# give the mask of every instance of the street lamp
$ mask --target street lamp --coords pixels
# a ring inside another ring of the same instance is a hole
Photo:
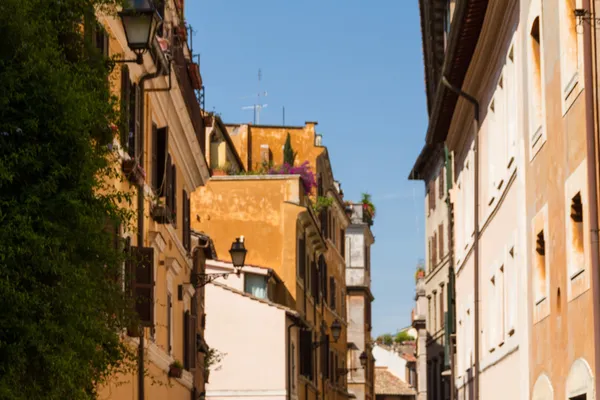
[[[368,360],[368,356],[366,352],[364,350],[360,355],[359,357],[360,363],[363,369],[367,367]]]
[[[330,328],[331,330],[334,341],[335,342],[337,342],[339,339],[341,335],[342,326],[339,320],[337,319],[335,320],[334,320]]]
[[[244,245],[244,236],[239,236],[232,244],[230,251],[235,274],[239,276],[242,268],[243,268],[247,251]],[[192,275],[192,283],[195,288],[200,288],[217,279],[223,277],[221,278],[227,279],[231,272],[225,272],[223,273],[200,273]]]
[[[119,13],[124,29],[128,46],[136,55],[136,60],[124,60],[120,62],[135,62],[139,64],[143,63],[143,54],[151,48],[157,27],[161,20],[151,0],[129,0],[129,6],[125,8]]]
[[[232,244],[231,249],[229,250],[234,268],[236,269],[236,273],[240,274],[239,271],[244,265],[247,252],[244,245],[244,236],[241,236],[235,240]]]

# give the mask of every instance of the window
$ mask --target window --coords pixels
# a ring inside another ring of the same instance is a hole
[[[444,228],[443,224],[444,223],[440,224],[438,229],[439,235],[439,256],[440,262],[444,257]]]
[[[249,294],[262,299],[268,299],[268,280],[266,276],[258,275],[257,274],[245,273],[244,276],[244,291]]]
[[[575,9],[579,7],[576,6],[577,0],[560,0],[560,33],[561,71],[561,79],[563,98],[569,97],[568,96],[578,83],[578,73],[579,63],[577,26],[575,14]]]
[[[439,305],[440,305],[439,310],[439,315],[440,327],[444,329],[444,287],[443,284],[440,288]]]
[[[506,126],[507,130],[506,139],[506,155],[505,164],[507,168],[511,167],[514,161],[516,149],[516,141],[518,136],[517,131],[517,121],[519,105],[517,95],[517,80],[514,53],[514,46],[511,45],[504,70],[505,72],[505,104]]]
[[[131,158],[135,158],[136,144],[136,138],[137,128],[139,128],[139,122],[136,118],[137,114],[137,99],[138,93],[137,86],[131,82],[129,74],[129,69],[125,64],[121,70],[121,110],[122,114],[125,118],[122,125],[121,134],[121,144],[125,149]]]
[[[542,45],[541,26],[539,15],[534,20],[531,26],[530,35],[530,94],[529,98],[530,110],[530,119],[531,123],[530,130],[530,145],[532,148],[536,146],[542,137],[542,124],[543,120],[542,101],[542,57],[541,49]]]
[[[570,230],[567,234],[567,236],[570,240],[569,250],[570,254],[569,267],[569,278],[573,278],[581,272],[585,267],[584,246],[584,238],[583,207],[581,195],[581,191],[576,194],[571,200],[570,209],[570,216],[568,224]]]
[[[127,262],[127,276],[130,278],[126,281],[129,291],[134,299],[135,309],[142,326],[154,326],[154,248],[150,247],[130,247],[131,256]]]
[[[163,197],[165,192],[165,182],[168,152],[168,127],[157,128],[156,124],[153,124],[152,131],[152,186],[155,192],[158,197]]]
[[[301,280],[305,280],[306,270],[305,272],[306,256],[306,248],[304,236],[302,234],[302,237],[298,238],[297,247],[297,272],[298,276]]]
[[[191,251],[191,242],[190,209],[190,200],[187,193],[184,189],[182,192],[182,211],[183,215],[182,240],[183,247],[189,252]]]
[[[196,345],[196,329],[197,319],[196,315],[189,311],[185,311],[183,320],[184,322],[183,333],[184,331],[184,342],[183,340],[184,348],[184,368],[191,371],[196,368],[196,360],[197,356]]]
[[[434,332],[437,332],[438,328],[437,319],[437,292],[435,289],[433,292],[433,313],[432,311],[433,320],[432,327]]]
[[[313,372],[314,362],[313,357],[312,332],[308,330],[300,330],[300,374],[308,379],[312,381],[314,376]]]
[[[440,171],[438,179],[439,184],[438,191],[439,198],[442,199],[444,196],[445,191],[444,182],[444,168],[443,166],[440,170]]]
[[[433,259],[432,246],[433,240],[430,236],[428,239],[428,258],[429,262],[428,264],[429,268],[428,269],[430,273],[433,269]]]
[[[438,239],[437,232],[434,231],[433,235],[432,244],[432,250],[433,254],[432,255],[432,263],[434,267],[434,268],[438,261],[437,248],[438,250]]]
[[[435,180],[431,180],[428,184],[428,189],[429,207],[430,211],[435,209],[436,204],[435,187]]]
[[[310,282],[311,294],[317,305],[320,301],[319,292],[320,294],[319,285],[319,279],[317,267],[317,263],[315,261],[311,261],[310,266],[311,277]]]
[[[330,290],[330,299],[329,303],[330,307],[334,310],[337,310],[336,305],[337,291],[335,278],[330,276],[329,280]]]
[[[176,210],[177,206],[176,191],[177,186],[176,181],[176,166],[172,163],[172,159],[170,155],[167,155],[166,180],[166,191],[165,195],[166,199],[165,203],[169,214],[169,220],[172,224],[176,225]]]
[[[346,242],[345,231],[344,229],[340,229],[340,254],[345,261],[346,257],[346,253],[345,255],[346,249]]]
[[[546,298],[547,289],[546,262],[546,243],[544,230],[540,230],[536,235],[535,250],[536,255],[535,258],[535,301],[537,305]]]

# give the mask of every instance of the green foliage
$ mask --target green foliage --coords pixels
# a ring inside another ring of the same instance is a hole
[[[333,204],[333,198],[326,196],[318,196],[315,201],[312,205],[313,211],[318,214],[319,213],[323,210],[328,208],[332,206]]]
[[[287,165],[293,166],[297,155],[297,152],[294,151],[291,144],[291,138],[289,133],[288,132],[284,146],[283,153],[283,160],[284,164],[289,164]]]
[[[394,337],[391,334],[387,333],[377,337],[376,342],[377,343],[389,346],[393,345],[394,341]]]
[[[109,93],[108,77],[110,63],[81,36],[81,24],[87,11],[104,7],[113,10],[116,0],[0,0],[0,7],[0,135],[0,299],[0,399],[93,399],[98,385],[114,372],[130,368],[133,355],[118,333],[131,323],[130,303],[123,293],[120,282],[123,251],[114,247],[113,237],[105,229],[107,219],[116,224],[126,224],[130,214],[120,207],[130,202],[129,194],[118,192],[111,183],[120,176],[112,146],[114,131],[110,126],[119,122],[116,103]]]
[[[204,368],[208,371],[213,366],[217,366],[216,370],[220,369],[220,367],[218,366],[227,354],[220,351],[214,348],[209,348],[207,353],[204,358]]]
[[[413,337],[408,334],[409,333],[405,331],[401,331],[397,333],[394,338],[394,342],[400,344],[405,342],[414,340]]]
[[[176,368],[183,369],[184,367],[184,366],[181,361],[180,361],[176,359],[176,360],[173,361],[170,366]]]

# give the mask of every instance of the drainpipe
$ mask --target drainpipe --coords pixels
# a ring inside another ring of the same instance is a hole
[[[140,123],[138,136],[139,140],[136,150],[138,163],[143,167],[144,163],[144,126],[145,118],[144,111],[145,107],[144,102],[144,82],[159,76],[161,72],[157,72],[143,75],[139,80],[138,86],[140,94],[139,103]],[[140,334],[138,350],[138,400],[145,400],[144,369],[144,329],[140,329]],[[138,208],[137,212],[138,226],[137,243],[138,247],[143,247],[144,243],[144,185],[143,183],[138,186],[138,194],[137,198]]]
[[[480,108],[479,103],[476,98],[454,86],[447,80],[445,76],[442,76],[442,84],[454,93],[470,102],[473,106],[474,110],[474,151],[474,202],[475,206],[473,211],[474,215],[474,243],[473,247],[474,255],[474,356],[475,360],[474,371],[474,386],[475,400],[479,400],[479,301],[479,236],[480,232],[479,225],[479,156],[478,152],[479,142],[480,112]]]
[[[597,68],[597,62],[595,54],[595,30],[594,7],[594,2],[587,0],[582,0],[582,8],[588,10],[593,19],[587,23],[583,23],[584,67],[584,87],[586,118],[587,160],[588,178],[588,196],[589,202],[591,246],[591,273],[593,304],[600,304],[600,278],[598,270],[599,266],[598,221],[597,159],[596,154],[596,130],[598,114],[596,110],[596,100],[594,96],[595,84],[594,79]],[[594,359],[596,375],[600,370],[600,316],[597,307],[593,313],[595,353]],[[600,380],[595,379],[595,393],[600,393]]]
[[[454,357],[455,353],[454,339],[456,318],[455,311],[455,287],[454,264],[454,238],[453,236],[454,228],[453,205],[450,199],[450,189],[453,184],[452,173],[454,167],[453,160],[450,156],[448,147],[444,144],[444,154],[446,169],[446,201],[448,217],[448,238],[449,250],[448,291],[448,311],[449,315],[448,322],[452,321],[450,325],[445,328],[451,330],[446,337],[448,338],[450,370],[450,400],[455,400],[455,361]]]
[[[294,356],[291,351],[291,328],[300,326],[299,321],[295,321],[290,325],[288,325],[287,338],[288,342],[287,346],[288,350],[287,375],[287,381],[288,385],[287,390],[287,400],[291,400],[292,383],[291,370],[291,361]]]

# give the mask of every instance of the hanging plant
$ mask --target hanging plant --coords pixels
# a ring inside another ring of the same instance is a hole
[[[376,210],[374,205],[371,200],[371,195],[368,193],[364,193],[363,192],[361,201],[363,209],[363,217],[365,221],[369,223],[369,225],[372,225]]]
[[[325,196],[318,196],[315,201],[312,205],[313,211],[317,214],[318,214],[322,211],[327,209],[333,205],[333,198]]]

